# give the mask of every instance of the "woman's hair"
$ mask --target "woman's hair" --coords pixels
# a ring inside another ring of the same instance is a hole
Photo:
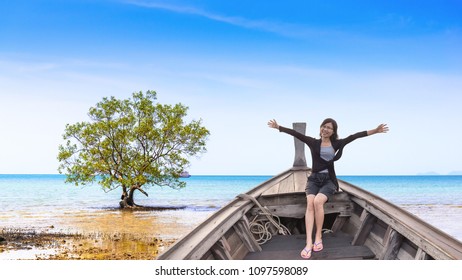
[[[333,125],[333,133],[331,137],[330,138],[331,141],[338,140],[338,135],[337,131],[338,127],[337,123],[334,119],[330,118],[326,118],[321,124],[320,127],[324,126],[325,124],[330,123]]]

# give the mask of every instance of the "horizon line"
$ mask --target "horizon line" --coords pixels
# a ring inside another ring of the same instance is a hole
[[[462,176],[462,172],[458,171],[459,172],[450,172],[446,174],[435,173],[431,172],[426,173],[406,174],[370,174],[366,175],[350,174],[345,174],[337,175],[337,177],[348,176],[368,177],[389,176],[430,176],[428,177],[435,176]],[[278,174],[272,174],[274,175],[268,174],[191,174],[191,177],[200,176],[210,176],[208,177],[217,176],[215,177],[222,176],[235,176],[246,177],[244,176],[251,177],[258,176],[273,177]],[[0,176],[11,175],[16,175],[18,176],[25,175],[23,176],[34,175],[61,176],[66,176],[66,174],[52,173],[0,173]],[[188,178],[183,178],[186,179]]]

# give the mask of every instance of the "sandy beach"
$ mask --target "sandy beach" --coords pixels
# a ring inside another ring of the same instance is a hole
[[[18,227],[10,228],[6,227],[0,228],[0,260],[113,260],[154,260],[157,256],[177,239],[190,230],[210,213],[206,212],[199,212],[193,216],[189,214],[187,219],[181,216],[185,214],[182,210],[148,211],[124,211],[114,210],[102,210],[94,212],[79,212],[56,217],[54,225],[49,225],[42,227]]]

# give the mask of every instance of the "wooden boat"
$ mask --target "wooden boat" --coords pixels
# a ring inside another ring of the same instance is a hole
[[[307,178],[311,171],[306,165],[303,147],[298,140],[295,140],[296,153],[293,167],[261,184],[248,192],[237,197],[175,243],[158,257],[159,260],[208,260],[217,259],[221,260],[242,259],[301,259],[300,252],[305,245],[304,219],[306,206],[305,187]],[[340,191],[329,201],[325,205],[325,220],[323,228],[324,251],[313,253],[311,259],[413,259],[417,260],[440,259],[462,259],[462,243],[444,232],[425,222],[410,213],[375,195],[340,179]]]

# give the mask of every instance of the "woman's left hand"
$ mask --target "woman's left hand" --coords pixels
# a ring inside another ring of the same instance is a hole
[[[381,124],[375,129],[376,133],[385,133],[389,131],[389,129],[387,125],[388,124]]]

